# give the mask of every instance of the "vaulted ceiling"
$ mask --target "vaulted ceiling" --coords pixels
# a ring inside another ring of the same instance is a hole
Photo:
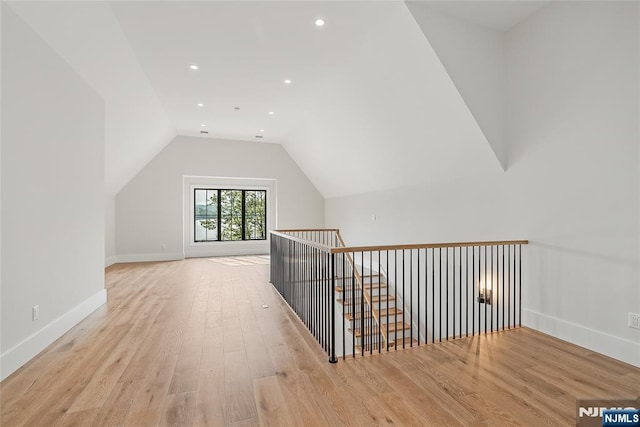
[[[282,144],[326,198],[482,174],[499,173],[506,165],[503,116],[505,107],[500,95],[500,48],[501,33],[544,6],[539,2],[346,2],[338,1],[316,2],[205,2],[55,2],[9,2],[10,7],[41,35],[75,70],[106,99],[106,190],[114,195],[176,135],[185,135]],[[215,163],[223,159],[212,159],[211,175],[215,175]],[[321,17],[326,24],[319,28],[314,22]]]

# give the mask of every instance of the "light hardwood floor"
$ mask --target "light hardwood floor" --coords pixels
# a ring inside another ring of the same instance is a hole
[[[524,328],[506,332],[330,364],[318,345],[281,300],[268,281],[268,265],[235,265],[200,258],[176,262],[115,265],[105,272],[109,304],[98,310],[1,384],[1,426],[226,425],[240,426],[261,425],[287,426],[342,425],[497,425],[552,426],[575,425],[575,397],[640,396],[640,369]]]

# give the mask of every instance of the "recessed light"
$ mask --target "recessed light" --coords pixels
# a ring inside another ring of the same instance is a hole
[[[323,19],[318,19],[315,21],[315,25],[319,27],[320,27],[324,26],[325,22]]]
[[[193,64],[191,66],[190,64],[190,69],[194,70],[198,70],[200,68],[197,65]]]
[[[205,105],[202,103],[198,103],[197,105],[198,107],[202,107]]]
[[[286,84],[290,84],[293,82],[289,79],[285,79],[284,82]]]
[[[260,129],[259,132],[263,133],[265,130],[264,129]]]
[[[201,124],[201,127],[206,127],[206,124]]]
[[[270,115],[274,115],[274,112],[273,111],[269,111],[268,114]]]

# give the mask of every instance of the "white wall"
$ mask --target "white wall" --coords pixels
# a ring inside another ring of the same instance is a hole
[[[116,262],[116,242],[115,244],[116,236],[115,227],[116,223],[115,216],[115,196],[107,194],[105,197],[105,268]]]
[[[1,359],[2,345],[1,347],[2,339],[2,303],[1,305],[2,297],[2,238],[2,194],[2,134],[3,136],[2,127],[2,103],[0,100],[0,377],[1,379],[2,364]],[[0,26],[0,99],[2,101],[2,65],[3,61],[2,48],[3,32]],[[3,21],[4,4],[0,3],[0,25]]]
[[[1,378],[5,377],[47,346],[106,300],[104,286],[104,102],[72,69],[3,3],[2,24],[2,153],[1,157],[2,239],[2,301]],[[40,319],[32,322],[32,308],[35,304],[40,306]]]
[[[113,12],[111,3],[103,1],[26,1],[18,1],[11,4],[12,10],[29,25],[105,99],[105,130],[105,189],[110,194],[115,194],[155,155],[175,136],[175,130],[153,88],[119,22]]]
[[[178,136],[154,158],[116,197],[116,249],[118,262],[166,259],[179,259],[184,256],[183,237],[184,185],[183,180],[185,176],[271,179],[276,181],[277,193],[277,228],[318,227],[324,226],[324,200],[314,186],[279,144],[271,144],[218,140]]]
[[[433,8],[431,2],[408,1],[407,6],[450,76],[504,169],[506,165],[506,154],[504,144],[505,122],[505,84],[506,72],[503,40],[501,32],[446,16]]]
[[[627,327],[627,312],[640,312],[639,237],[639,219],[638,36],[637,3],[567,3],[552,4],[505,34],[508,75],[509,167],[505,173],[427,186],[406,187],[391,191],[326,200],[326,226],[342,228],[347,244],[453,241],[526,238],[532,242],[524,252],[524,324],[561,338],[640,366],[640,331]]]

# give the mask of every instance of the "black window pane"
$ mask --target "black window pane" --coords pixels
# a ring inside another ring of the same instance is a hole
[[[228,241],[242,240],[242,190],[221,190],[220,194],[221,208],[220,216],[221,220],[221,240]]]
[[[194,240],[198,242],[215,241],[266,240],[266,190],[230,190],[194,189]]]
[[[245,191],[245,239],[250,240],[264,240],[266,235],[265,231],[266,227],[266,191]]]
[[[218,190],[207,190],[207,203],[206,210],[207,214],[206,221],[201,224],[206,230],[207,235],[206,241],[213,241],[218,240],[218,223],[217,219],[218,201]]]
[[[194,194],[194,237],[196,242],[217,240],[217,190],[195,189]]]

